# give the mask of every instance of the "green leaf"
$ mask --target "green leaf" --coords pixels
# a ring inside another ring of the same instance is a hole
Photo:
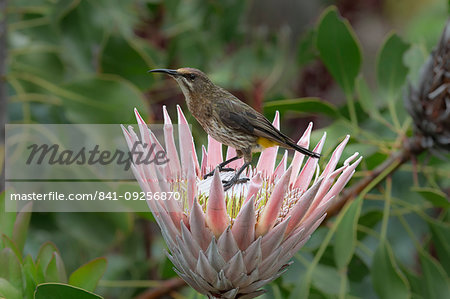
[[[394,100],[398,95],[405,81],[409,69],[403,64],[403,56],[410,46],[401,40],[399,36],[392,32],[387,38],[380,50],[377,60],[377,79],[378,85],[387,98],[387,100]]]
[[[57,18],[58,23],[54,25],[59,31],[63,47],[62,54],[67,65],[72,68],[74,74],[83,74],[96,72],[99,64],[99,51],[108,36],[114,32],[118,32],[126,38],[133,36],[133,32],[134,26],[139,20],[128,2],[118,1],[119,2],[107,1],[78,1],[65,10],[63,15]],[[126,63],[125,60],[120,63]]]
[[[61,43],[63,47],[61,54],[65,62],[65,65],[69,67],[74,74],[91,73],[95,71],[96,62],[95,49],[99,49],[104,38],[112,28],[104,25],[107,13],[98,14],[94,4],[89,1],[80,1],[74,6],[70,10],[66,10],[64,15],[57,19],[58,22],[55,27],[60,31]]]
[[[0,278],[0,298],[13,299],[23,299],[23,297],[21,293],[18,288],[16,288],[7,280],[3,278]]]
[[[372,228],[382,220],[383,213],[379,210],[374,209],[374,210],[365,211],[367,212],[359,218],[359,225],[363,226],[367,228]],[[357,239],[360,240],[364,239],[368,232],[358,231],[357,235]]]
[[[410,298],[410,290],[409,285],[403,274],[400,270],[397,265],[391,249],[387,243],[383,240],[379,245],[374,255],[372,265],[372,280],[374,288],[380,298],[388,299],[392,298],[393,299]]]
[[[113,75],[101,75],[75,81],[62,86],[66,91],[60,95],[64,98],[64,104],[67,109],[66,115],[73,123],[127,123],[128,120],[131,121],[134,115],[132,109],[136,107],[145,116],[146,109],[144,107],[144,98],[140,91],[133,85],[117,76]]]
[[[43,51],[38,49],[28,48],[24,53],[20,53],[20,55],[14,55],[12,60],[11,69],[16,72],[23,72],[32,74],[44,79],[52,82],[57,83],[61,82],[64,78],[64,66],[60,58],[56,53],[47,51]]]
[[[450,4],[448,0],[438,1],[428,2],[415,17],[411,18],[409,23],[408,21],[407,30],[404,30],[408,41],[419,44],[424,44],[427,50],[432,50],[437,44],[448,19],[450,11]]]
[[[45,271],[45,276],[46,282],[67,282],[67,277],[66,272],[63,261],[62,260],[60,256],[57,252],[53,252],[52,257]]]
[[[412,271],[410,271],[407,269],[403,269],[403,272],[407,278],[410,286],[411,286],[411,290],[412,296],[411,298],[418,299],[426,299],[421,296],[418,295],[423,293],[423,287],[422,278]]]
[[[35,294],[33,299],[63,299],[61,298],[68,299],[100,299],[103,297],[77,287],[71,286],[66,284],[54,283],[45,283],[37,286]]]
[[[24,247],[28,230],[30,219],[31,219],[32,203],[31,202],[27,204],[26,204],[18,214],[15,222],[14,227],[12,239],[16,245],[19,252],[22,252]]]
[[[433,258],[427,253],[422,250],[419,253],[419,255],[423,274],[424,278],[423,282],[424,286],[423,293],[424,298],[448,298],[450,291],[450,286],[445,272],[441,265]]]
[[[72,10],[76,8],[80,3],[80,1],[76,0],[61,0],[56,3],[51,7],[52,9],[50,15],[50,19],[51,17],[54,27],[58,26],[57,22]]]
[[[133,230],[134,220],[134,213],[103,213],[101,216],[101,220],[109,224],[113,227],[123,232],[124,233],[129,233]],[[118,185],[117,193],[118,193],[122,190],[127,189],[125,190],[129,191],[131,190],[128,188],[122,188]],[[140,192],[140,189],[135,191]]]
[[[375,115],[379,115],[379,112],[376,104],[372,96],[372,94],[367,83],[363,77],[362,76],[358,76],[356,80],[356,90],[358,95],[358,99],[364,112],[371,116]]]
[[[83,288],[87,290],[91,291],[95,290],[96,286],[106,270],[107,262],[105,258],[97,258],[83,265],[73,272],[70,276],[69,280],[69,284]]]
[[[22,286],[22,270],[21,265],[14,252],[9,248],[5,248],[0,251],[0,278],[5,278],[15,287],[21,290]]]
[[[324,265],[318,264],[314,270],[312,274],[311,281],[314,286],[321,291],[327,294],[335,295],[339,294],[339,290],[341,285],[341,281],[342,277],[340,276],[338,271],[334,268]]]
[[[58,252],[58,250],[54,244],[50,242],[47,242],[43,244],[39,250],[36,260],[37,264],[37,268],[44,274],[53,256],[53,252]]]
[[[447,271],[447,275],[450,275],[450,226],[449,224],[436,221],[432,221],[434,222],[429,221],[428,223],[430,228],[433,244],[436,250],[439,260],[443,266],[443,268]]]
[[[108,247],[112,246],[117,240],[117,233],[115,225],[110,218],[104,218],[102,213],[98,214],[94,213],[87,213],[83,215],[82,213],[62,213],[54,215],[56,222],[59,228],[81,245],[96,251],[99,250],[107,250]]]
[[[361,62],[361,52],[359,42],[351,26],[347,20],[340,17],[335,6],[331,6],[321,15],[318,26],[317,35],[316,46],[319,51],[321,59],[333,77],[348,96],[354,92],[354,81],[360,70]]]
[[[121,76],[130,81],[142,90],[147,90],[154,80],[154,76],[150,76],[147,72],[154,65],[149,56],[140,48],[140,44],[134,41],[129,41],[119,36],[111,36],[104,47],[101,56],[101,60],[102,72],[107,73],[116,74]],[[124,61],[127,63],[120,63]]]
[[[10,248],[15,254],[18,260],[22,263],[22,255],[20,251],[18,249],[15,243],[9,238],[7,236],[3,234],[1,239],[3,243],[4,248]]]
[[[423,45],[412,45],[405,53],[403,57],[404,64],[409,70],[408,76],[408,80],[412,85],[416,85],[418,80],[421,68],[425,62],[428,56],[427,52]]]
[[[446,196],[441,190],[430,188],[423,188],[415,187],[411,189],[418,193],[425,199],[433,204],[434,206],[439,207],[448,208],[450,207],[450,203]]]
[[[306,279],[298,279],[298,283],[295,286],[289,297],[289,299],[296,299],[301,298],[301,299],[305,298],[309,298],[309,296],[311,285],[311,280],[312,279],[308,278]],[[305,278],[305,276],[302,276],[302,278]],[[318,277],[317,275],[316,278]]]
[[[281,113],[288,112],[286,111],[308,114],[312,114],[314,113],[326,115],[335,118],[339,115],[338,111],[335,106],[327,102],[322,101],[318,98],[299,98],[295,99],[291,99],[271,101],[264,103],[264,112],[268,114],[269,119],[272,113],[274,115],[277,110]]]
[[[315,30],[312,29],[306,32],[306,33],[301,39],[299,43],[298,58],[298,62],[300,66],[302,66],[312,61],[316,58],[317,54],[317,49],[315,48],[315,44],[316,34]]]
[[[354,253],[355,248],[356,244],[357,228],[358,220],[361,210],[362,201],[360,197],[349,204],[347,206],[343,212],[345,214],[342,219],[337,228],[335,237],[334,250],[334,256],[336,264],[338,269],[342,269],[346,267],[349,263]]]
[[[24,294],[26,298],[33,298],[33,295],[36,288],[37,284],[43,282],[43,276],[41,281],[38,276],[37,268],[31,256],[32,255],[27,255],[24,260],[23,267],[24,290]]]
[[[4,191],[0,193],[0,234],[4,234],[10,238],[12,238],[13,230],[16,217],[17,214],[13,212],[5,212],[5,191]]]

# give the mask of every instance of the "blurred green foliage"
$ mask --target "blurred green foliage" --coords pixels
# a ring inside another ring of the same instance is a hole
[[[106,270],[106,259],[102,258],[93,260],[86,264],[81,266],[68,277],[65,266],[58,249],[52,242],[48,241],[41,245],[35,259],[34,260],[30,254],[24,255],[23,251],[32,213],[32,203],[28,203],[16,216],[15,213],[5,213],[4,209],[5,205],[5,193],[0,194],[0,215],[9,215],[13,217],[2,217],[2,225],[0,229],[1,240],[0,245],[0,296],[9,299],[56,298],[70,298],[60,293],[59,297],[51,296],[52,292],[40,298],[35,292],[38,286],[46,285],[48,287],[53,286],[58,289],[64,286],[68,283],[72,286],[81,287],[87,291],[93,291]],[[68,293],[76,291],[70,287]],[[77,294],[72,298],[80,298]]]
[[[349,186],[353,185],[401,148],[402,141],[412,135],[411,122],[403,108],[402,97],[408,81],[415,82],[420,67],[437,42],[447,17],[446,1],[425,1],[421,10],[400,33],[388,33],[379,48],[373,74],[361,72],[363,64],[370,60],[353,28],[335,7],[319,8],[315,23],[301,29],[305,35],[295,39],[287,27],[271,29],[256,26],[246,20],[254,4],[247,1],[153,0],[13,0],[7,6],[9,51],[7,82],[9,86],[8,118],[10,123],[134,123],[132,110],[136,106],[149,122],[162,121],[161,105],[166,104],[171,115],[175,115],[175,104],[183,103],[179,90],[171,81],[149,76],[146,70],[157,67],[197,67],[208,73],[214,82],[234,92],[271,118],[278,109],[286,124],[299,116],[316,118],[322,126],[312,134],[316,142],[324,131],[328,133],[324,161],[338,142],[347,134],[353,136],[343,155],[347,157],[357,151],[365,157]],[[450,236],[448,191],[450,187],[450,164],[424,153],[413,163],[406,163],[393,174],[378,176],[380,183],[376,188],[364,190],[357,199],[344,207],[341,213],[319,229],[295,258],[295,262],[286,274],[266,288],[268,298],[444,298],[449,292]],[[165,246],[148,213],[80,214],[40,214],[5,213],[0,205],[2,239],[0,243],[0,298],[32,298],[36,285],[45,282],[62,282],[93,291],[98,281],[100,288],[94,291],[107,298],[130,298],[144,291],[144,287],[159,287],[161,281],[175,276],[172,266],[163,253]],[[311,68],[327,70],[319,74],[319,83],[332,76],[334,82],[324,87],[332,98],[346,98],[346,104],[322,98],[325,94],[305,94],[299,91],[302,80],[309,82]],[[41,285],[37,298],[50,298],[51,292],[78,292],[67,285]],[[206,144],[206,135],[191,117],[197,145]],[[184,288],[178,296],[195,297],[193,290]],[[108,266],[103,276],[106,261],[99,256],[107,257]]]

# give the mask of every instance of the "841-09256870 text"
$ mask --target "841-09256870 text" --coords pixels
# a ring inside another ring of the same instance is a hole
[[[97,191],[89,193],[70,193],[56,192],[38,193],[34,192],[30,193],[10,193],[10,201],[83,201],[97,201],[113,200],[111,201],[120,200],[134,201],[143,200],[141,201],[150,200],[180,200],[181,196],[179,192],[136,192],[138,191],[130,192],[123,192],[123,193],[108,191]]]

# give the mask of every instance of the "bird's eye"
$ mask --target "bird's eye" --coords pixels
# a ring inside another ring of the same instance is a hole
[[[187,74],[188,79],[193,80],[196,78],[196,75],[191,73],[192,74]]]

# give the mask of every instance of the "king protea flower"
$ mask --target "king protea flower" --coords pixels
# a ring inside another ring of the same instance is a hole
[[[431,150],[432,152],[439,153],[439,151],[450,151],[450,57],[450,20],[448,20],[441,36],[439,43],[421,69],[419,79],[415,87],[411,85],[405,99],[405,105],[414,122],[415,134],[420,141],[422,148]]]
[[[287,152],[275,168],[278,148],[269,148],[262,153],[255,169],[251,169],[245,174],[250,180],[246,183],[236,185],[224,193],[221,180],[232,177],[233,172],[215,172],[213,176],[203,180],[203,176],[223,160],[222,145],[209,136],[207,150],[203,147],[201,164],[197,156],[192,136],[182,111],[178,106],[179,153],[174,141],[172,122],[164,106],[164,149],[135,110],[140,132],[140,139],[130,126],[128,130],[122,127],[129,147],[138,142],[156,144],[156,148],[165,151],[169,160],[165,165],[154,165],[134,164],[131,169],[144,192],[162,192],[173,191],[181,193],[181,200],[148,200],[148,204],[160,228],[170,251],[167,255],[174,265],[178,275],[197,291],[211,298],[253,298],[265,292],[260,288],[283,274],[287,269],[294,254],[302,247],[326,216],[327,209],[353,175],[361,157],[351,164],[359,154],[356,153],[347,159],[340,168],[335,169],[348,139],[349,135],[338,145],[322,172],[318,172],[318,159],[309,158],[303,166],[304,155],[296,152],[289,166]],[[300,146],[308,148],[312,124],[310,124],[298,142]],[[320,153],[324,144],[326,134],[314,148],[314,152]],[[244,161],[236,160],[228,167],[239,168]],[[227,158],[232,157],[236,154],[234,148],[227,148]],[[279,128],[279,117],[277,112],[274,123]]]

